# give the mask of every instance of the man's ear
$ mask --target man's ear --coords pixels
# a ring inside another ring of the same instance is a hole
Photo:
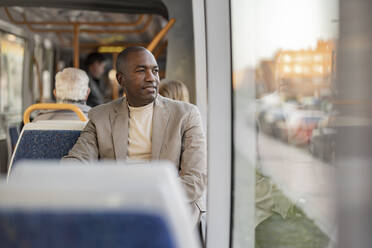
[[[120,86],[121,85],[122,87],[122,83],[124,80],[124,74],[120,72],[117,72],[116,74],[116,78]]]

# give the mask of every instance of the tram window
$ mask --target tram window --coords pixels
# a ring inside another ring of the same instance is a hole
[[[41,97],[42,89],[41,90],[42,85],[41,68],[43,56],[43,50],[41,44],[36,43],[34,48],[32,61],[33,81],[32,86],[33,84],[33,97],[35,102],[41,102],[42,96]]]
[[[42,73],[43,85],[43,100],[47,101],[51,101],[53,97],[52,95],[54,78],[54,54],[52,45],[50,41],[45,39],[44,44],[44,57]]]
[[[233,247],[312,247],[317,248],[334,247],[336,229],[333,191],[335,168],[332,164],[334,153],[334,138],[336,134],[333,124],[335,113],[332,107],[332,94],[334,93],[336,46],[338,34],[338,0],[295,1],[257,0],[232,0],[231,4],[234,117],[234,134],[233,227],[232,239]]]
[[[0,121],[1,125],[6,125],[6,123],[14,121],[20,121],[22,112],[22,92],[23,68],[25,44],[24,40],[10,33],[0,32],[0,54],[1,58],[0,73]],[[5,126],[0,126],[0,139],[5,139]]]
[[[52,46],[50,41],[46,39],[44,42],[40,41],[36,43],[34,48],[32,61],[33,67],[33,97],[35,102],[45,102],[52,101],[52,89],[53,91],[52,83],[54,68],[53,70],[54,64],[54,58]]]

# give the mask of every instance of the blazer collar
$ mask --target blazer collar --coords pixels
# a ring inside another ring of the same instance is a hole
[[[127,158],[129,119],[129,115],[127,103],[126,99],[124,97],[113,102],[114,106],[113,107],[114,111],[110,115],[110,120],[114,145],[115,156],[117,160],[124,160]],[[170,114],[167,105],[165,104],[162,96],[158,95],[155,100],[152,125],[152,159],[159,159],[161,150],[164,140],[165,132],[167,128],[168,123]]]
[[[116,160],[125,160],[127,157],[128,135],[128,109],[126,99],[123,97],[118,100],[113,102],[114,106],[113,107],[114,111],[110,113],[110,119],[114,148],[115,156]]]
[[[155,100],[153,117],[152,134],[152,159],[156,159],[155,160],[159,159],[160,154],[162,146],[164,141],[165,131],[166,131],[169,119],[170,112],[167,106],[164,102],[163,97],[159,95],[158,94]]]

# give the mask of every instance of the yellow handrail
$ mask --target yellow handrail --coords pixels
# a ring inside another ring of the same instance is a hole
[[[174,24],[175,23],[175,19],[173,18],[172,17],[163,29],[159,31],[159,32],[153,39],[147,47],[147,48],[150,52],[154,52],[153,51],[158,44],[161,40],[167,33]]]
[[[83,121],[87,121],[87,119],[83,112],[76,106],[72,104],[58,103],[42,103],[40,104],[34,104],[30,106],[25,110],[23,118],[24,124],[26,124],[30,122],[30,115],[33,111],[38,110],[70,110],[76,113],[80,120]]]

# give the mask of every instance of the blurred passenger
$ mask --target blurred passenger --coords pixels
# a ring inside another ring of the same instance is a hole
[[[192,222],[196,225],[199,221],[201,214],[205,209],[202,197],[206,187],[207,179],[206,148],[206,142],[199,111],[197,107],[191,104],[179,101],[173,101],[158,95],[159,75],[159,69],[156,61],[151,52],[142,47],[129,47],[119,54],[117,60],[117,80],[124,89],[126,97],[122,97],[109,103],[93,108],[89,113],[90,120],[75,145],[64,159],[86,162],[102,159],[111,159],[133,161],[168,160],[172,162],[179,174],[179,179],[186,191],[187,200],[192,210]]]
[[[103,88],[105,84],[106,83],[102,82],[101,78],[104,72],[105,64],[105,57],[100,53],[96,53],[96,52],[88,55],[85,61],[85,65],[87,73],[89,77],[89,87],[91,91],[91,92],[87,100],[87,105],[93,107],[104,103],[104,97],[101,88]]]
[[[171,99],[176,100],[187,102],[189,102],[189,92],[186,86],[182,81],[176,80],[162,80],[159,87],[159,94],[163,96]]]
[[[67,103],[72,104],[80,108],[86,117],[90,108],[87,104],[86,106],[86,101],[90,92],[88,85],[89,79],[86,73],[82,70],[74,68],[65,68],[64,70],[57,73],[55,77],[55,88],[53,91],[57,103]],[[41,112],[34,118],[33,122],[40,120],[79,120],[78,116],[73,111],[65,110],[50,110]]]

